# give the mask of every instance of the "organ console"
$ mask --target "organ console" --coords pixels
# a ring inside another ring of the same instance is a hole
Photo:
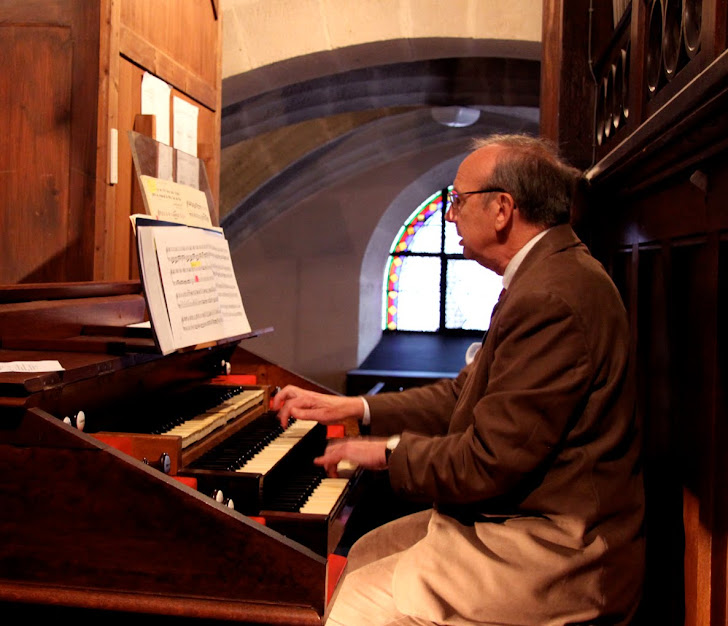
[[[355,467],[332,480],[311,461],[326,446],[327,428],[315,423],[293,421],[284,431],[269,409],[271,388],[291,382],[316,389],[315,384],[239,349],[240,337],[166,355],[157,354],[150,331],[128,326],[142,321],[146,305],[138,282],[0,287],[0,362],[58,360],[63,371],[0,373],[0,606],[24,609],[28,616],[55,617],[60,610],[106,616],[131,614],[142,621],[167,616],[267,624],[320,624],[343,561],[335,554],[356,502],[360,476]]]

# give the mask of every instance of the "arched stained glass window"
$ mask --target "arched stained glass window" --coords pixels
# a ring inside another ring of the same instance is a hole
[[[502,278],[474,261],[465,259],[455,225],[444,220],[448,187],[435,193],[418,207],[405,222],[393,242],[385,270],[383,328],[389,331],[410,331],[452,333],[487,330],[492,310],[502,288]]]

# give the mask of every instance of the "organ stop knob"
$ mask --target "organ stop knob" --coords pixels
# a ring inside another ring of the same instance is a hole
[[[159,459],[155,461],[151,461],[146,458],[143,459],[143,462],[149,466],[159,470],[166,474],[169,474],[171,467],[171,459],[168,453],[162,453],[159,458]]]
[[[78,412],[69,417],[69,416],[64,417],[63,422],[76,428],[82,431],[85,429],[86,422],[85,415],[84,411],[78,411]]]

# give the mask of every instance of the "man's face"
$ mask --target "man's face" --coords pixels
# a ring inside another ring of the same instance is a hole
[[[476,261],[489,269],[496,269],[494,253],[497,249],[496,229],[494,224],[497,208],[498,193],[469,193],[487,188],[490,175],[494,167],[498,146],[488,146],[471,154],[462,162],[453,184],[454,190],[459,199],[450,207],[446,214],[446,219],[454,223],[461,240],[465,257]]]

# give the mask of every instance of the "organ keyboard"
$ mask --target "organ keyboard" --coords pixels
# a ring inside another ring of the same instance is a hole
[[[165,356],[155,354],[153,340],[123,326],[142,320],[145,305],[137,283],[0,288],[0,362],[57,359],[65,369],[54,372],[0,374],[0,508],[3,512],[3,541],[0,546],[0,607],[32,608],[38,616],[55,617],[54,606],[134,615],[136,620],[151,616],[172,615],[248,623],[320,624],[336,577],[328,566],[352,512],[358,489],[358,472],[343,479],[329,479],[312,461],[326,446],[326,427],[310,422],[294,422],[284,431],[268,408],[270,387],[290,383],[326,392],[283,368],[259,360],[251,372],[261,384],[240,384],[239,377],[219,375],[234,354],[242,353],[237,338]]]
[[[274,468],[276,464],[288,454],[316,425],[312,422],[294,422],[285,430],[281,430],[281,432],[247,460],[243,465],[234,471],[243,473],[248,472],[266,474]]]
[[[195,479],[204,491],[217,484],[235,503],[238,509],[248,515],[264,518],[269,526],[293,538],[321,554],[332,553],[344,530],[338,522],[351,482],[348,478],[340,480],[326,479],[324,469],[313,465],[312,459],[321,454],[326,444],[326,428],[314,422],[292,420],[286,429],[281,428],[276,414],[268,413],[256,419],[192,462],[179,473]],[[349,468],[343,473],[354,474],[353,469]],[[332,489],[333,484],[339,486],[336,491]],[[290,514],[300,514],[292,518]]]
[[[158,433],[173,436],[179,436],[182,449],[198,441],[225,424],[242,413],[248,408],[262,401],[264,393],[262,389],[247,389],[237,388],[228,391],[221,399],[220,403],[215,403],[209,408],[204,408],[202,413],[194,413],[185,418],[177,420],[175,424],[168,428],[161,428]]]
[[[348,486],[349,480],[345,478],[322,478],[301,507],[297,510],[301,513],[328,515]]]

